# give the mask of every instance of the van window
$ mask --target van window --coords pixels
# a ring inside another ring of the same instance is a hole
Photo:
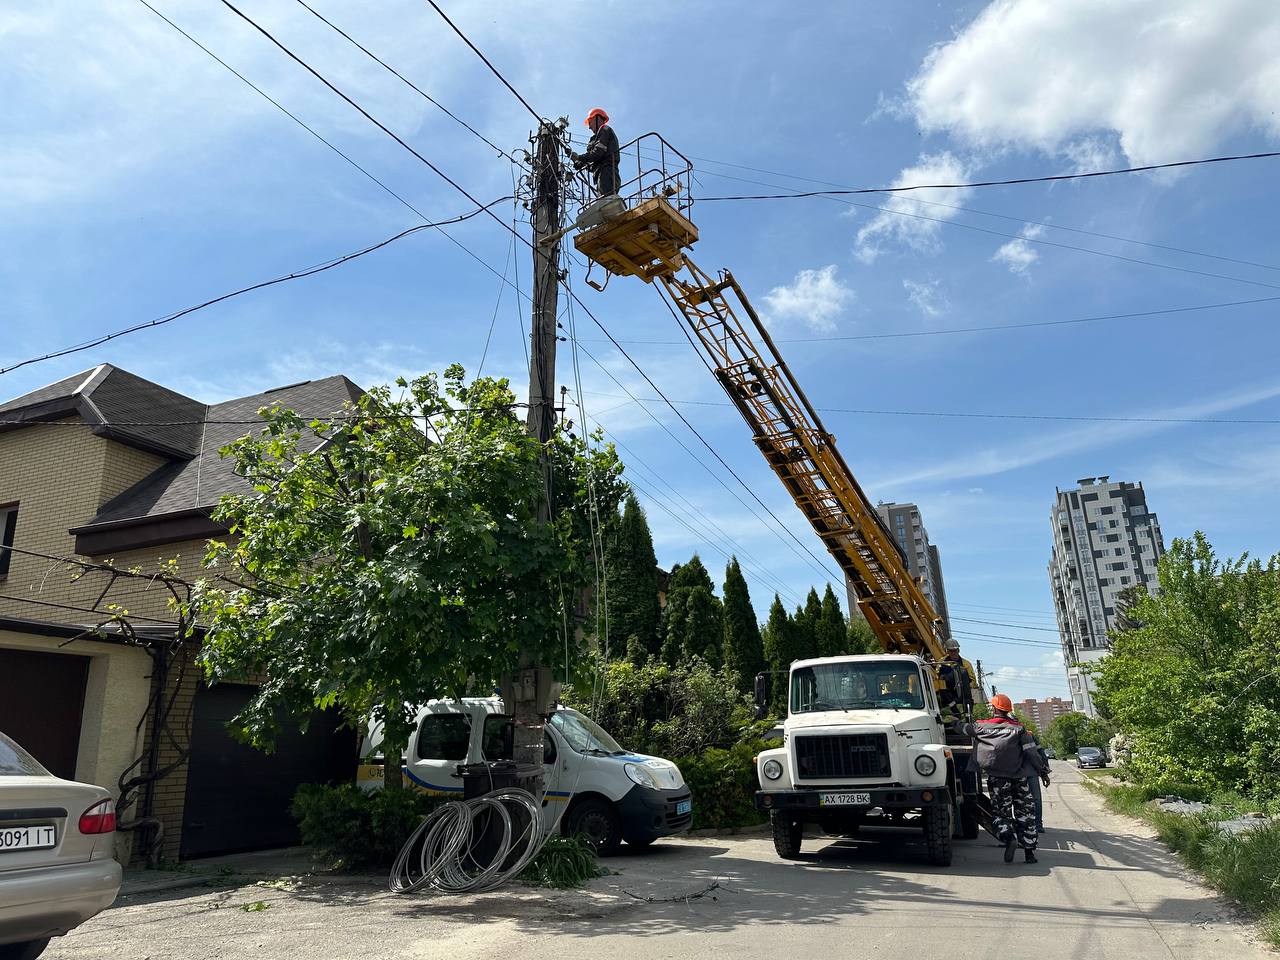
[[[462,761],[467,759],[470,736],[470,718],[463,714],[428,714],[422,721],[418,734],[416,751],[418,760],[437,760]]]
[[[511,716],[490,715],[485,717],[482,739],[482,752],[485,760],[511,760],[513,756],[513,736],[514,726]],[[552,737],[544,734],[544,764],[554,764],[556,760],[556,748]]]

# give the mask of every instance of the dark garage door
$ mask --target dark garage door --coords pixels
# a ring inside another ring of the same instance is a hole
[[[196,692],[180,855],[185,858],[291,845],[298,841],[298,833],[288,807],[300,783],[353,781],[355,772],[358,746],[354,730],[340,730],[334,713],[315,713],[304,734],[295,723],[285,725],[273,754],[267,754],[234,740],[225,726],[251,699],[253,687],[219,684]]]
[[[20,744],[54,775],[74,780],[82,720],[84,698],[90,657],[0,648],[0,730]]]

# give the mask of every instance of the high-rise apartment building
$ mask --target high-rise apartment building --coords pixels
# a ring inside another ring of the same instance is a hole
[[[881,503],[875,507],[881,518],[897,541],[906,558],[909,571],[912,576],[923,581],[924,593],[942,620],[941,628],[943,641],[951,637],[951,631],[941,564],[937,548],[930,541],[916,504]]]
[[[1119,613],[1117,597],[1130,587],[1142,587],[1153,593],[1157,588],[1156,565],[1165,548],[1157,516],[1148,510],[1142,483],[1112,482],[1108,476],[1083,478],[1076,489],[1058,491],[1051,518],[1053,547],[1048,570],[1071,695],[1075,709],[1094,716],[1091,679],[1077,665],[1099,661],[1108,649],[1108,635],[1115,627]]]
[[[1048,727],[1057,717],[1073,712],[1074,707],[1073,702],[1057,697],[1051,697],[1044,700],[1025,699],[1014,704],[1015,711],[1034,723],[1043,736]]]

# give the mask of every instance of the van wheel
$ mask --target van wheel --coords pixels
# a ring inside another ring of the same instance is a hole
[[[941,866],[949,866],[952,861],[952,809],[950,805],[936,805],[923,808],[923,828],[925,839],[927,857],[930,864]]]
[[[795,859],[799,856],[802,845],[803,824],[788,817],[775,812],[771,816],[771,825],[774,844],[777,854],[784,859]]]
[[[579,835],[591,845],[599,856],[611,856],[617,853],[622,841],[622,828],[620,819],[612,804],[602,798],[590,797],[579,802],[569,811],[566,832],[571,835]]]

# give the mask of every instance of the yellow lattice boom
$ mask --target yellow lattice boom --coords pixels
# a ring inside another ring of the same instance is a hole
[[[573,238],[577,249],[611,273],[659,282],[683,315],[721,385],[752,431],[754,441],[845,575],[859,607],[886,652],[913,653],[938,662],[945,656],[937,631],[938,618],[867,497],[736,280],[725,270],[718,279],[708,276],[687,256],[687,248],[699,238],[695,225],[661,195],[640,200],[619,217]]]

